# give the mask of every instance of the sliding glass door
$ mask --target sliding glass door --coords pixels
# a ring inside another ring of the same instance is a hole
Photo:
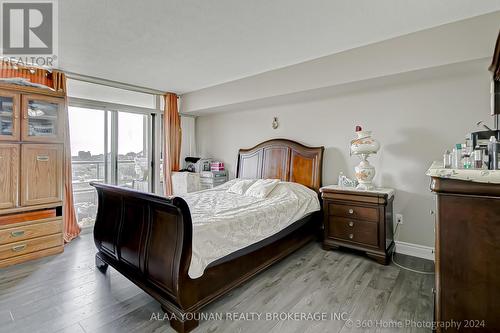
[[[69,109],[69,119],[71,139],[72,167],[72,178],[75,209],[77,214],[78,222],[82,227],[91,226],[94,224],[97,208],[97,196],[94,188],[88,184],[91,182],[108,182],[106,179],[106,163],[109,159],[109,154],[106,142],[106,111],[102,110],[71,107]]]
[[[124,111],[108,108],[96,109],[70,106],[69,113],[73,174],[73,189],[78,222],[82,227],[93,226],[97,210],[97,199],[95,190],[88,182],[101,182],[125,187],[145,192],[152,192],[155,187],[155,161],[154,114]]]
[[[116,183],[120,186],[126,187],[146,192],[150,191],[151,168],[152,164],[150,159],[149,148],[150,129],[151,116],[147,115],[122,112],[118,112],[118,122],[117,130],[118,134],[117,145],[118,154],[117,155]]]

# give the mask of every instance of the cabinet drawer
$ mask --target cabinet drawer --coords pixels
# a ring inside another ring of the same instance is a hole
[[[57,213],[55,209],[45,209],[41,210],[19,213],[15,214],[3,215],[0,216],[0,228],[7,227],[14,227],[14,224],[19,223],[23,223],[28,221],[32,221],[39,220],[56,217]]]
[[[16,242],[43,236],[50,235],[62,232],[62,222],[59,218],[59,220],[50,221],[41,223],[35,223],[27,225],[6,229],[0,230],[0,245]]]
[[[46,249],[63,245],[62,233],[57,234],[35,238],[29,240],[2,245],[0,247],[0,260],[18,256]]]
[[[331,237],[341,239],[347,241],[374,246],[378,246],[378,223],[372,222],[361,221],[350,219],[331,216],[330,215],[329,220],[328,236]]]
[[[330,215],[341,217],[358,219],[361,220],[366,220],[371,221],[378,222],[379,218],[379,213],[377,208],[366,207],[350,205],[329,203],[328,210]]]

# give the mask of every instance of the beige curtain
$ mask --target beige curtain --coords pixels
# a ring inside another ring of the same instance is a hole
[[[81,229],[77,223],[76,213],[74,207],[74,203],[72,183],[71,147],[70,142],[69,122],[68,115],[68,103],[66,87],[66,78],[64,73],[57,71],[53,71],[53,86],[56,91],[63,91],[65,94],[65,117],[64,140],[65,144],[64,175],[64,197],[65,197],[63,209],[64,228],[63,233],[64,241],[69,242],[80,234]]]
[[[164,188],[165,195],[170,196],[172,195],[172,181],[171,179],[172,171],[178,171],[180,167],[181,134],[181,126],[180,117],[178,111],[178,98],[176,94],[172,93],[167,93],[164,97],[165,102],[164,117],[164,162],[163,166]]]

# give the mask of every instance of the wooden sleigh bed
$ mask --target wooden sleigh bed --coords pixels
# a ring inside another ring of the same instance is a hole
[[[193,227],[189,207],[181,197],[163,197],[108,185],[92,183],[98,193],[98,210],[94,231],[95,244],[98,250],[96,254],[96,266],[103,272],[110,265],[158,301],[163,309],[169,316],[171,325],[177,332],[189,332],[199,324],[194,315],[203,307],[281,259],[295,251],[316,237],[320,224],[321,212],[308,215],[272,236],[228,255],[210,264],[199,278],[191,279],[188,273],[191,257]],[[274,139],[262,143],[250,149],[241,149],[238,155],[237,178],[274,178],[302,184],[318,192],[321,185],[323,153],[324,147],[308,147],[293,141],[284,139]]]

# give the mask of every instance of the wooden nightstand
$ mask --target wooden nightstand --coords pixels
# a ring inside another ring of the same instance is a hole
[[[336,249],[341,246],[363,251],[369,256],[381,264],[388,264],[394,247],[393,234],[393,209],[394,189],[376,189],[372,191],[360,191],[353,188],[343,188],[333,185],[321,188],[324,212],[324,232],[323,249]]]

